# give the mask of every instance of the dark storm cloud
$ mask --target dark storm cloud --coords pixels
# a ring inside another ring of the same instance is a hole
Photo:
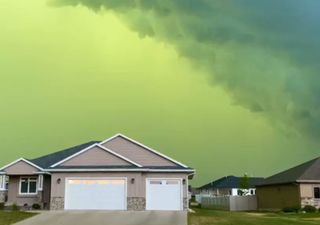
[[[64,5],[83,5],[95,11],[106,10],[113,10],[135,31],[142,37],[149,36],[159,41],[171,43],[183,57],[189,58],[195,65],[205,67],[212,76],[214,80],[228,91],[236,103],[241,105],[268,118],[274,125],[287,132],[299,132],[316,138],[320,137],[320,78],[319,74],[320,42],[320,1],[314,0],[216,0],[177,0],[171,1],[165,0],[55,0],[56,3]]]

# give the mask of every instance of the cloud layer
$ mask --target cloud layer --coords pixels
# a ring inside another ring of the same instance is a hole
[[[194,65],[207,69],[215,82],[225,88],[237,104],[266,117],[274,126],[283,130],[288,134],[303,134],[313,138],[320,138],[320,78],[319,74],[320,44],[320,1],[314,0],[301,1],[297,0],[260,0],[218,0],[214,1],[198,0],[121,0],[54,0],[57,5],[83,5],[97,12],[108,10],[113,11],[142,37],[148,36],[174,46],[179,54],[189,59]]]

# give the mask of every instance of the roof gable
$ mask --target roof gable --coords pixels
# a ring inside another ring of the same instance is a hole
[[[121,134],[118,134],[100,143],[101,145],[114,151],[115,152],[140,164],[143,166],[168,167],[176,167],[189,168],[183,164],[148,147],[140,143]]]
[[[97,145],[88,150],[81,153],[60,164],[60,166],[112,166],[131,166],[132,164],[125,160],[103,149]]]
[[[71,159],[76,157],[81,154],[90,150],[93,148],[97,147],[104,150],[104,151],[108,152],[117,157],[131,164],[132,165],[139,167],[143,167],[141,165],[119,154],[97,143],[95,144],[90,146],[62,160],[50,166],[50,167],[54,167],[58,166]],[[96,166],[94,165],[88,165],[91,166]],[[86,158],[82,159],[85,160],[85,159]]]
[[[0,169],[0,170],[5,172],[6,174],[11,175],[32,174],[43,170],[41,168],[29,161],[25,159],[21,158],[21,159],[16,160]]]

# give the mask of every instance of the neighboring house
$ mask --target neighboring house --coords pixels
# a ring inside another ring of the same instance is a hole
[[[259,177],[250,177],[248,178],[249,184],[249,189],[243,190],[241,189],[240,185],[241,177],[231,176],[226,176],[199,187],[197,192],[201,195],[214,196],[236,196],[241,195],[241,192],[245,192],[247,196],[248,195],[255,195],[255,190],[256,192],[255,186],[264,180],[263,178]]]
[[[282,209],[288,207],[303,207],[306,205],[311,205],[320,208],[320,157],[297,166],[279,173],[268,178],[266,178],[264,182],[257,186],[258,209]]]
[[[104,141],[93,141],[35,159],[29,160],[21,158],[5,166],[0,169],[0,202],[4,202],[7,195],[7,205],[15,203],[21,206],[30,206],[36,203],[47,209],[56,210],[87,210],[91,209],[100,210],[188,210],[188,179],[192,179],[194,173],[193,169],[121,134],[118,134]]]

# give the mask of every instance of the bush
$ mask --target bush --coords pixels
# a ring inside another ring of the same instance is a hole
[[[298,213],[300,208],[298,207],[286,207],[282,209],[283,212],[288,213]]]
[[[32,209],[35,210],[40,210],[41,208],[40,204],[35,203],[32,205]]]
[[[3,203],[0,203],[0,210],[4,210],[5,207],[5,203],[1,202]]]
[[[310,205],[306,205],[302,210],[308,213],[313,213],[317,212],[317,211],[316,207]]]
[[[14,211],[19,211],[19,208],[16,203],[15,203],[11,205],[11,210]]]

